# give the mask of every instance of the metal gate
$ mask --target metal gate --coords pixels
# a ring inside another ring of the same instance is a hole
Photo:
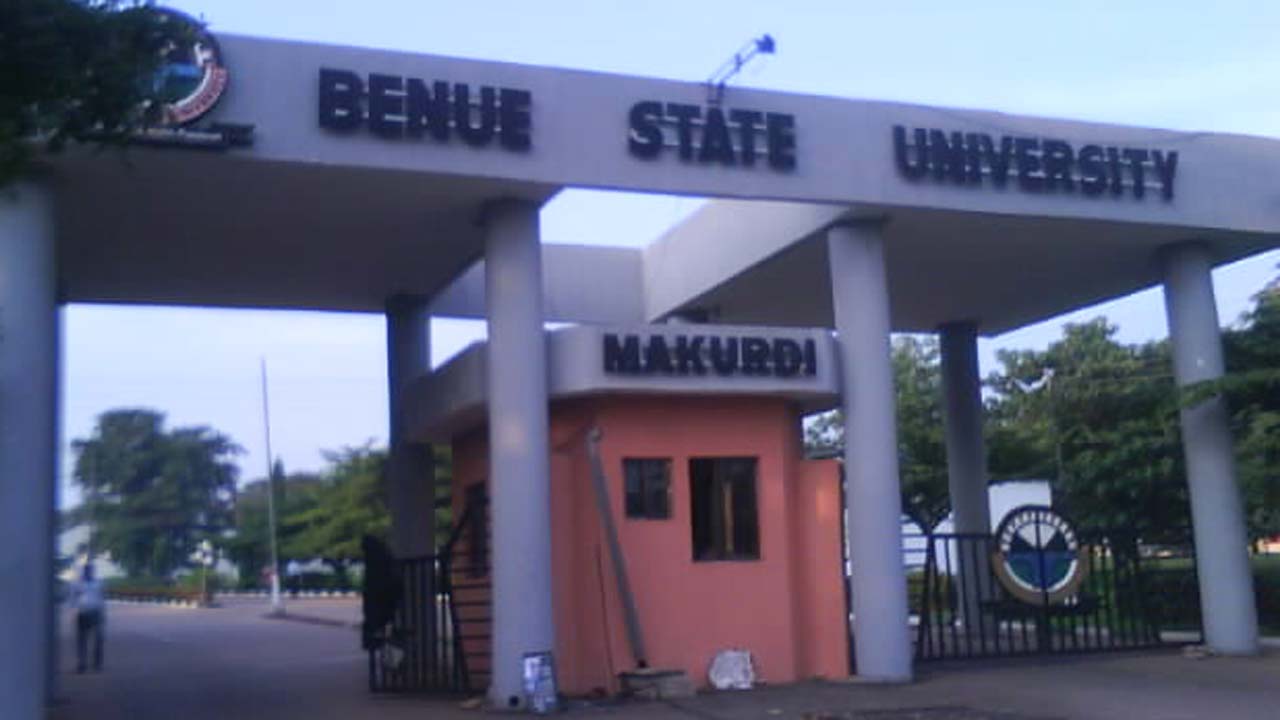
[[[1144,556],[1137,541],[1120,533],[1076,534],[1067,528],[1063,537],[1051,537],[1055,530],[1045,508],[1019,508],[1028,520],[1020,532],[1000,530],[995,534],[927,534],[923,565],[909,575],[909,594],[913,619],[916,623],[915,658],[926,660],[1128,650],[1160,646],[1163,599],[1154,598],[1148,587],[1154,558]]]
[[[487,543],[479,539],[487,536],[486,503],[469,504],[439,555],[394,559],[381,543],[365,545],[366,569],[364,612],[364,645],[368,655],[369,690],[376,693],[417,692],[473,693],[487,685],[488,617]],[[460,546],[470,552],[459,552]]]
[[[368,647],[369,688],[374,692],[396,692],[431,690],[462,693],[467,690],[465,665],[459,659],[454,629],[456,627],[445,567],[434,555],[396,560],[395,568],[399,576],[399,597],[389,624],[368,629],[373,641]]]

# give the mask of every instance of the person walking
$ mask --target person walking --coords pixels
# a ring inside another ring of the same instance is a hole
[[[93,671],[101,671],[103,662],[103,637],[105,606],[104,591],[101,581],[95,577],[94,565],[90,562],[85,564],[81,579],[73,588],[72,603],[76,611],[77,673],[84,673],[87,668],[88,646],[92,635],[93,651]]]

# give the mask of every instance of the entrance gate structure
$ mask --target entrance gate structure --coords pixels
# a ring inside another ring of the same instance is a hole
[[[421,446],[433,441],[415,421],[414,382],[430,370],[427,326],[432,317],[484,318],[493,352],[473,381],[489,385],[487,413],[506,434],[491,445],[493,654],[489,699],[500,707],[522,706],[521,657],[556,645],[550,541],[545,322],[631,326],[702,317],[720,324],[834,328],[838,332],[849,488],[847,504],[858,672],[872,681],[908,681],[913,673],[903,568],[889,332],[942,332],[946,345],[973,355],[978,336],[993,336],[1158,284],[1164,285],[1175,377],[1180,387],[1218,379],[1224,372],[1211,269],[1280,244],[1280,208],[1273,188],[1280,147],[1276,139],[1149,129],[874,101],[837,99],[733,88],[710,104],[703,84],[228,35],[218,37],[219,63],[206,66],[224,93],[197,122],[148,136],[124,164],[112,153],[68,151],[0,193],[0,305],[5,309],[0,361],[0,522],[7,554],[1,572],[0,703],[13,718],[38,718],[52,690],[54,619],[52,577],[60,303],[126,303],[387,313],[394,539],[401,556],[421,555],[433,521]],[[1258,637],[1246,538],[1225,404],[1213,398],[1180,411],[1207,644],[1218,653],[1256,653]],[[645,249],[543,245],[538,209],[564,188],[592,188],[717,198]],[[969,362],[946,382],[951,491],[959,530],[986,532],[976,512],[984,486],[979,377]],[[980,617],[1004,624],[997,605]]]

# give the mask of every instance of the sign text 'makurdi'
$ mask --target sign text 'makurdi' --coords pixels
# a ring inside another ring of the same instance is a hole
[[[606,374],[696,376],[711,374],[724,377],[733,375],[787,377],[813,377],[817,371],[816,344],[813,339],[767,338],[753,336],[725,337],[710,335],[646,335],[605,333],[603,337],[603,369]]]

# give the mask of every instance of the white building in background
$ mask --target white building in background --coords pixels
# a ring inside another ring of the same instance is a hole
[[[91,529],[88,524],[79,524],[65,529],[58,535],[58,556],[62,559],[71,559],[70,564],[58,575],[61,579],[70,582],[78,579],[85,563],[89,558],[88,550]],[[124,571],[105,554],[98,554],[93,560],[97,576],[104,580],[124,576]]]
[[[988,488],[988,503],[991,533],[995,531],[1003,518],[1014,509],[1026,505],[1053,506],[1051,486],[1048,480],[1025,479],[1003,481],[991,484]],[[904,518],[902,526],[904,560],[909,568],[918,568],[924,565],[927,545],[923,530],[915,523]],[[955,532],[954,512],[939,523],[933,533],[944,535]],[[953,549],[949,549],[950,558],[938,557],[935,562],[940,571],[957,567]]]

